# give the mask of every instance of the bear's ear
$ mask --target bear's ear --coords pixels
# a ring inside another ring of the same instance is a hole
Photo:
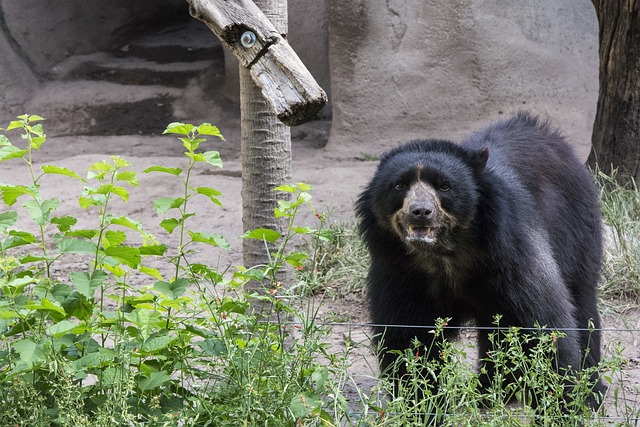
[[[477,151],[472,154],[471,163],[475,172],[478,174],[484,171],[489,155],[489,151],[488,147],[483,147],[481,150]]]
[[[380,161],[385,161],[389,155],[391,151],[392,150],[385,150],[381,152],[379,156]]]

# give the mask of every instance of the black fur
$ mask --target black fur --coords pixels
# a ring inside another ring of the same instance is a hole
[[[520,113],[474,134],[458,145],[442,140],[415,140],[385,153],[374,176],[357,201],[356,211],[360,221],[360,232],[370,252],[371,264],[368,276],[368,294],[371,319],[374,324],[433,325],[436,318],[451,318],[450,326],[462,325],[470,321],[479,326],[492,326],[496,314],[502,315],[501,326],[533,327],[537,324],[553,328],[586,328],[591,321],[596,328],[601,328],[597,305],[597,291],[602,253],[601,224],[598,195],[591,175],[575,155],[560,133],[531,115]],[[568,332],[566,338],[558,341],[558,366],[576,368],[596,366],[600,359],[600,332]],[[385,349],[396,350],[408,348],[415,336],[428,347],[434,335],[425,329],[375,327],[374,331]],[[478,354],[482,360],[490,347],[487,330],[479,331]],[[387,369],[398,356],[384,351],[380,357],[381,370]],[[446,329],[447,338],[455,338],[457,330]],[[603,391],[601,383],[597,382],[596,391]]]

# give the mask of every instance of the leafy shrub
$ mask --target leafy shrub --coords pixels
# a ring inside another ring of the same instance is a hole
[[[128,187],[140,185],[129,161],[116,157],[91,165],[85,178],[68,169],[48,164],[35,171],[32,158],[47,139],[38,116],[22,116],[10,123],[6,130],[21,129],[26,148],[15,147],[5,135],[0,137],[0,161],[24,160],[31,185],[0,184],[3,201],[11,210],[0,213],[0,425],[11,425],[29,420],[29,425],[86,425],[90,418],[95,425],[174,424],[177,418],[184,425],[286,425],[305,418],[328,418],[322,396],[329,384],[329,366],[317,364],[316,357],[325,351],[321,339],[327,333],[303,318],[283,298],[282,285],[272,280],[285,263],[299,266],[305,254],[287,252],[287,245],[294,235],[322,235],[315,229],[294,226],[293,220],[301,206],[310,205],[309,186],[302,183],[275,189],[291,197],[281,202],[277,214],[292,219],[284,235],[272,230],[255,230],[244,235],[280,244],[270,264],[223,274],[203,264],[190,263],[189,256],[197,244],[226,250],[230,246],[221,235],[191,229],[188,225],[196,214],[188,208],[191,198],[204,197],[220,207],[217,189],[191,186],[190,177],[195,164],[223,167],[218,151],[200,151],[208,136],[223,138],[216,126],[171,123],[164,133],[177,135],[185,150],[186,167],[153,166],[142,172],[166,175],[182,182],[183,194],[155,200],[154,209],[165,217],[159,225],[178,239],[177,248],[158,241],[140,222],[112,211],[113,199],[129,200]],[[41,193],[41,181],[51,174],[63,175],[83,187],[79,200],[80,208],[94,210],[96,222],[92,228],[76,228],[77,218],[54,216],[60,202]],[[52,274],[54,264],[64,264],[69,257],[80,257],[88,266],[57,277]],[[277,322],[264,322],[264,315],[252,312],[256,300],[269,308],[269,315],[298,322],[297,330]],[[19,201],[38,231],[34,232],[12,229],[19,216]],[[248,280],[259,280],[269,292],[247,295],[240,290]],[[150,278],[150,285],[133,285],[132,280],[141,276]],[[152,258],[163,262],[161,271],[148,265]],[[130,244],[132,233],[142,244]]]

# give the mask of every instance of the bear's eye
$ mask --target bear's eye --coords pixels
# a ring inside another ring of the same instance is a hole
[[[394,188],[399,191],[403,191],[408,187],[403,183],[400,182],[395,184]]]
[[[445,192],[449,191],[451,187],[449,182],[445,181],[439,185],[439,190],[443,192]]]

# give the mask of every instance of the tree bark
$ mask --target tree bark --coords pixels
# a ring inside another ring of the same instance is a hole
[[[640,0],[592,0],[595,7],[599,23],[600,91],[592,139],[592,148],[588,161],[591,167],[596,167],[608,174],[617,169],[619,183],[624,184],[633,178],[640,183]]]
[[[277,186],[290,181],[291,173],[291,144],[290,129],[279,120],[277,114],[272,111],[260,90],[253,81],[249,70],[240,65],[241,118],[242,186],[243,212],[243,226],[246,231],[261,228],[266,228],[283,231],[286,224],[285,219],[274,219],[274,210],[277,206],[277,199],[284,197],[272,190]],[[287,0],[255,0],[256,5],[267,15],[280,34],[286,35],[287,30]],[[243,244],[243,259],[246,267],[269,263],[269,251],[274,247],[267,248],[264,242],[256,239],[244,239]],[[279,274],[279,280],[287,280],[287,274]],[[248,286],[255,289],[259,284],[252,283]]]

